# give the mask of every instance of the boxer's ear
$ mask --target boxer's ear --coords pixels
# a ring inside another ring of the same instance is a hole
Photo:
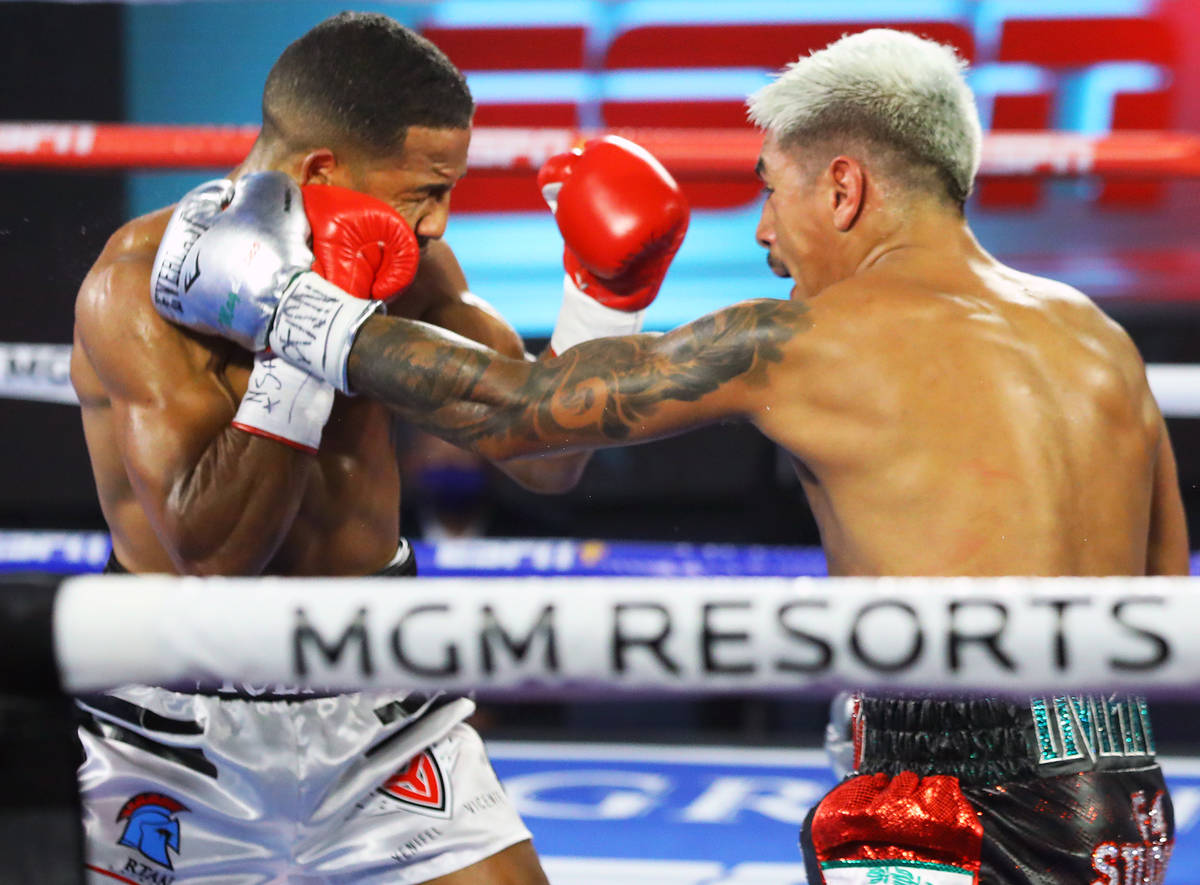
[[[832,220],[837,230],[844,233],[851,229],[859,216],[864,202],[866,181],[864,167],[853,158],[842,155],[835,158],[831,161],[828,172],[832,185]]]
[[[342,184],[341,179],[345,173],[333,151],[328,148],[318,148],[306,154],[301,161],[298,173],[300,185],[315,184]]]

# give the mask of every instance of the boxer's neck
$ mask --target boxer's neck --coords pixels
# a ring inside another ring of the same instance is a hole
[[[256,141],[243,161],[229,173],[229,178],[235,181],[244,175],[268,171],[278,171],[287,174],[299,183],[299,175],[305,153],[293,150],[288,146],[274,140],[268,141],[261,138]]]
[[[959,260],[973,262],[992,259],[978,242],[964,217],[956,212],[936,211],[904,216],[901,223],[866,248],[855,265],[852,275],[900,263],[915,255],[937,254],[951,261]]]

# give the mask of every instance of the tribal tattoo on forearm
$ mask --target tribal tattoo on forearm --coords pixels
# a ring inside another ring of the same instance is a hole
[[[642,335],[592,340],[539,363],[510,359],[427,324],[395,318],[368,321],[355,342],[348,365],[352,389],[383,402],[420,427],[457,444],[495,456],[498,449],[513,448],[512,454],[527,454],[560,447],[617,444],[681,431],[702,422],[683,413],[676,426],[662,427],[651,420],[666,402],[695,402],[735,379],[750,386],[764,386],[768,367],[782,360],[784,343],[809,326],[806,307],[795,302],[766,300],[742,303],[710,315],[664,335]]]

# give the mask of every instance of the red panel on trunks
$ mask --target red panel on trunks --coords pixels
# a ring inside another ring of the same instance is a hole
[[[922,778],[911,772],[903,772],[893,777],[882,773],[853,777],[836,786],[819,804],[811,824],[811,838],[819,861],[876,860],[900,860],[948,864],[978,873],[984,826],[960,790],[957,778],[945,775],[933,775]]]

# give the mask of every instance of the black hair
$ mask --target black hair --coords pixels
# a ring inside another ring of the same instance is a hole
[[[263,136],[283,139],[295,147],[315,146],[324,141],[357,147],[376,155],[399,150],[409,126],[437,128],[469,128],[475,105],[462,74],[435,44],[383,14],[343,12],[318,24],[286,48],[268,74],[263,95]]]

